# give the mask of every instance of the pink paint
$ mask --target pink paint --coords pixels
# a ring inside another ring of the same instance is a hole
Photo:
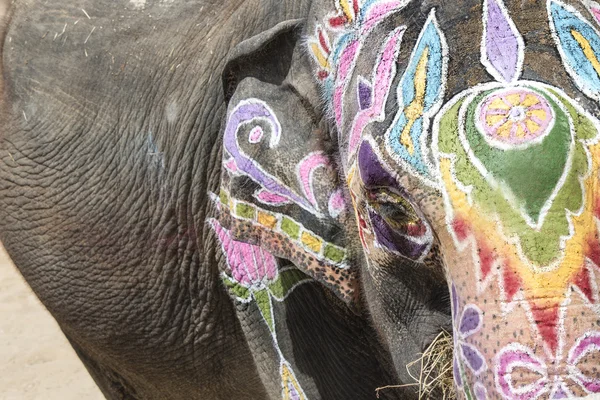
[[[590,7],[591,12],[596,20],[600,23],[600,7],[594,5]]]
[[[257,126],[253,128],[249,134],[249,142],[253,144],[259,143],[261,140],[264,134],[262,127],[258,126]]]
[[[378,3],[369,10],[364,20],[364,31],[370,31],[376,25],[392,13],[400,9],[406,5],[407,1],[405,0],[393,0],[391,1]]]
[[[234,172],[238,172],[238,168],[235,159],[231,158],[230,159],[224,162],[225,167],[231,172],[236,173]]]
[[[600,393],[600,378],[596,373],[592,376],[588,376],[580,371],[577,365],[583,359],[591,353],[597,353],[596,358],[600,353],[600,332],[596,332],[594,333],[590,333],[580,338],[576,344],[569,353],[568,361],[570,365],[578,369],[578,373],[575,378],[581,386],[582,385],[588,392],[595,393]]]
[[[391,84],[396,72],[396,59],[406,27],[403,26],[398,28],[387,38],[382,51],[375,68],[375,72],[373,78],[374,86],[372,103],[370,107],[358,113],[353,123],[349,140],[348,155],[348,159],[355,153],[364,129],[372,122],[383,117],[385,103],[391,88]]]
[[[228,267],[232,278],[241,285],[247,287],[261,287],[275,280],[278,275],[277,263],[275,257],[261,248],[257,246],[237,241],[232,238],[230,231],[222,227],[219,222],[215,220],[211,220],[211,224],[220,242],[227,261]]]
[[[276,193],[269,191],[265,189],[261,189],[253,196],[261,202],[265,204],[276,206],[280,206],[289,204],[293,203],[289,199]]]
[[[330,160],[323,152],[319,151],[310,154],[303,159],[298,165],[297,170],[297,176],[302,188],[303,192],[310,204],[311,204],[318,210],[318,206],[314,191],[312,187],[312,183],[314,172],[321,167],[326,167],[330,165]]]
[[[328,204],[328,209],[329,213],[333,218],[337,218],[346,208],[346,204],[342,189],[338,189],[331,195]]]
[[[531,353],[530,350],[520,345],[513,344],[502,350],[498,358],[498,364],[496,368],[496,378],[499,389],[506,399],[517,400],[530,400],[538,398],[546,389],[548,384],[546,365]],[[519,387],[515,387],[515,382],[518,382],[518,375],[513,377],[512,375],[515,369],[527,370],[527,371],[540,376],[538,380],[533,382],[528,380],[528,386]]]
[[[333,97],[333,104],[335,115],[336,124],[341,128],[343,115],[343,96],[348,83],[348,77],[350,73],[354,68],[357,55],[360,43],[358,40],[353,40],[343,52],[338,63],[338,69],[336,79],[336,85]]]

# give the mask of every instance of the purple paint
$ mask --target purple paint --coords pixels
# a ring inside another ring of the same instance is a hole
[[[303,198],[295,193],[283,184],[276,178],[265,171],[253,160],[242,151],[239,145],[237,135],[242,125],[249,123],[254,123],[258,120],[263,120],[269,123],[271,130],[270,132],[271,136],[269,147],[273,148],[278,144],[281,134],[281,127],[277,118],[274,113],[263,101],[256,99],[247,99],[238,104],[229,117],[224,134],[224,145],[226,149],[236,162],[238,169],[246,174],[255,181],[271,192],[287,198],[312,212],[313,210],[312,206]]]
[[[471,370],[476,374],[481,373],[485,368],[485,362],[480,352],[473,346],[469,344],[462,342],[460,346],[463,358],[467,363]]]
[[[467,305],[464,310],[461,318],[459,332],[465,337],[469,336],[474,333],[481,329],[482,319],[481,311],[476,307],[472,305]]]
[[[403,256],[413,260],[417,260],[429,249],[429,243],[416,243],[404,235],[398,233],[385,222],[383,218],[374,212],[369,211],[369,215],[377,242],[384,247]]]
[[[474,388],[475,398],[478,400],[487,400],[487,389],[479,382],[475,384]]]
[[[520,60],[520,52],[522,52],[522,43],[520,35],[514,26],[506,10],[500,0],[486,0],[485,5],[487,11],[486,28],[484,32],[485,54],[483,54],[484,62],[494,77],[506,83],[511,83],[519,78]]]
[[[370,83],[363,78],[359,76],[357,89],[358,93],[358,101],[360,110],[364,110],[369,108],[372,104],[372,87]]]
[[[457,357],[454,357],[453,362],[453,372],[455,385],[459,388],[463,388],[463,383],[459,365]]]
[[[383,166],[378,155],[376,154],[369,141],[363,141],[359,149],[358,156],[358,168],[362,181],[366,188],[389,187],[397,188],[398,185],[396,180]]]
[[[552,400],[557,399],[563,399],[568,398],[568,396],[567,394],[561,384],[561,386],[557,388],[557,389],[552,396]]]

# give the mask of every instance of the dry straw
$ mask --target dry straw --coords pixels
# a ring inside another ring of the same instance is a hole
[[[384,390],[408,387],[418,387],[419,393],[419,400],[429,399],[452,400],[456,400],[456,392],[454,387],[453,374],[453,340],[451,335],[447,332],[443,330],[434,340],[424,353],[416,360],[410,363],[406,366],[408,373],[415,381],[415,383],[400,385],[393,385],[382,387],[376,389],[377,398],[380,398],[380,391]],[[414,373],[415,366],[419,367],[417,371],[418,376]]]

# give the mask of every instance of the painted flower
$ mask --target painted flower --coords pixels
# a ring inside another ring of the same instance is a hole
[[[254,300],[259,308],[262,315],[272,332],[274,332],[274,323],[272,309],[272,300],[282,301],[300,284],[308,281],[308,277],[295,268],[278,270],[276,258],[270,253],[260,247],[233,239],[231,232],[223,227],[218,221],[213,219],[210,222],[221,244],[222,249],[227,261],[227,269],[223,274],[223,282],[234,299],[245,304]]]
[[[544,136],[549,132],[554,121],[552,110],[547,100],[536,92],[523,88],[512,88],[491,93],[481,104],[478,113],[482,129],[489,138],[502,144],[515,145],[528,143]]]
[[[453,363],[455,382],[458,388],[462,388],[469,385],[462,381],[465,376],[463,366],[468,367],[474,375],[479,375],[488,368],[483,356],[477,348],[469,343],[467,339],[474,334],[481,330],[483,322],[483,313],[478,307],[472,304],[467,304],[460,314],[459,299],[455,285],[453,284],[451,289],[452,293],[452,298],[454,325],[454,363]]]
[[[588,370],[582,372],[581,365],[585,358],[591,354],[600,352],[600,332],[593,332],[585,335],[578,340],[568,353],[566,369],[550,373],[550,366],[542,359],[536,356],[532,349],[517,343],[510,344],[500,351],[497,357],[495,374],[498,389],[504,398],[512,400],[536,399],[548,391],[551,386],[550,399],[570,398],[575,397],[561,376],[574,382],[588,394],[600,393],[600,379],[595,372]],[[516,385],[517,379],[512,375],[527,376],[526,385]]]

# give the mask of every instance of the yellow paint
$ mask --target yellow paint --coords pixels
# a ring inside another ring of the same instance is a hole
[[[342,10],[348,21],[352,22],[354,18],[352,8],[348,1],[349,0],[340,0],[340,3]]]
[[[508,243],[499,230],[497,221],[489,217],[475,205],[471,206],[467,199],[467,195],[456,186],[451,173],[452,163],[450,159],[444,158],[440,159],[440,168],[447,192],[456,217],[468,221],[477,237],[484,238],[495,250],[499,256],[521,279],[523,283],[522,287],[525,299],[536,306],[543,307],[557,306],[564,301],[567,291],[573,280],[584,267],[586,261],[584,254],[587,240],[597,234],[596,218],[594,214],[595,199],[600,195],[598,188],[600,162],[600,145],[594,145],[589,148],[592,158],[591,175],[585,180],[585,208],[580,216],[571,217],[574,230],[574,236],[566,242],[564,250],[564,257],[556,268],[551,271],[542,271],[536,270],[522,260],[518,255],[518,251],[515,245]]]
[[[508,105],[504,102],[502,98],[495,98],[490,104],[490,109],[495,109],[504,110],[508,111],[512,107]]]
[[[521,94],[519,93],[515,94],[511,94],[506,96],[506,98],[510,104],[515,105],[519,105],[521,102]]]
[[[527,119],[526,122],[527,127],[531,134],[535,134],[539,131],[541,127],[535,122],[530,119]]]
[[[268,228],[274,229],[277,223],[277,218],[274,216],[270,214],[263,212],[259,211],[258,214],[257,222],[262,225]]]
[[[326,69],[329,69],[329,66],[328,57],[323,53],[321,49],[317,43],[313,42],[314,43],[310,43],[310,47],[314,55],[320,66]]]
[[[540,103],[539,99],[535,96],[531,94],[528,94],[525,99],[521,104],[523,106],[527,108],[534,106]]]
[[[540,120],[541,121],[547,121],[545,120],[549,117],[548,116],[544,110],[528,110],[526,113],[526,115],[530,118],[534,117]]]
[[[499,123],[505,120],[507,116],[503,115],[495,115],[491,114],[486,117],[486,121],[489,127],[490,126],[494,126]]]
[[[591,46],[590,42],[579,32],[573,29],[571,33],[574,38],[581,47],[582,50],[587,59],[589,60],[597,74],[600,76],[600,61],[598,60],[598,56],[594,51]]]
[[[501,126],[497,129],[496,134],[497,136],[502,137],[509,137],[512,129],[513,123],[512,121],[507,121]]]
[[[429,48],[427,47],[423,52],[416,69],[414,78],[415,98],[408,107],[406,107],[404,111],[407,119],[407,123],[401,134],[400,143],[405,146],[409,154],[412,156],[415,150],[414,144],[410,134],[415,122],[424,115],[424,104],[426,91],[427,77],[427,64],[429,56]]]
[[[294,400],[290,391],[289,387],[291,386],[295,389],[297,394],[299,395],[298,400],[307,400],[299,384],[286,364],[283,364],[281,371],[283,387],[283,400]]]
[[[309,233],[305,231],[305,232],[302,233],[301,238],[301,242],[308,247],[308,248],[316,253],[320,253],[323,244],[322,240]]]

